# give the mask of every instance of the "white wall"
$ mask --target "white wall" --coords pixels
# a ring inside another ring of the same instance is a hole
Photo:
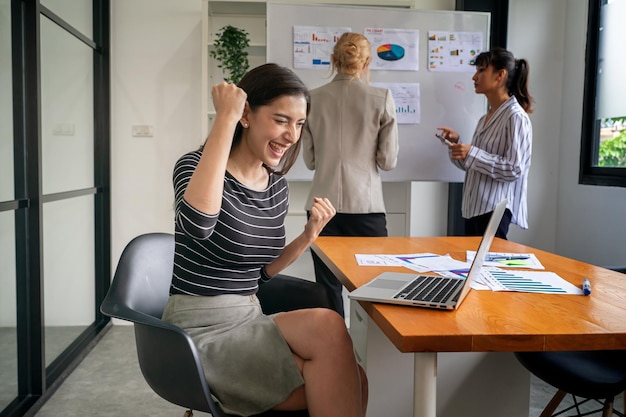
[[[172,212],[171,167],[179,155],[198,146],[201,140],[201,40],[201,0],[113,0],[112,5],[112,238],[112,263],[116,264],[123,247],[134,236],[145,231],[172,231]],[[626,190],[622,188],[589,187],[577,185],[586,22],[586,0],[512,0],[510,4],[508,48],[517,56],[527,58],[531,69],[530,88],[536,100],[535,112],[531,116],[534,132],[533,158],[529,182],[529,230],[525,231],[513,226],[510,233],[511,240],[592,263],[626,265],[625,239],[626,223],[620,220],[626,206]],[[408,235],[444,234],[447,202],[446,185],[413,183],[404,199],[414,206],[407,215]],[[291,206],[295,210],[288,231],[292,236],[301,226],[307,184],[294,185]],[[153,124],[155,134],[153,138],[139,139],[129,136],[132,124]],[[441,0],[439,9],[450,9],[452,1]],[[431,205],[428,211],[418,207],[425,202]],[[428,197],[422,200],[421,189]],[[394,187],[393,194],[403,187]]]
[[[555,225],[557,209],[556,197],[559,181],[558,174],[560,121],[563,84],[562,85],[564,30],[563,10],[567,0],[559,0],[546,2],[538,0],[515,0],[510,2],[507,50],[511,50],[517,58],[526,58],[530,66],[529,89],[535,100],[534,112],[530,116],[533,127],[533,144],[532,161],[528,186],[529,228],[526,232],[513,225],[508,239],[552,252],[555,247]],[[533,22],[531,31],[528,25],[529,21]]]
[[[626,211],[626,188],[587,186],[578,184],[586,37],[587,0],[515,0],[510,3],[508,47],[518,56],[529,58],[531,69],[531,91],[537,100],[536,111],[531,117],[534,129],[533,160],[529,184],[530,228],[527,233],[511,234],[512,239],[569,257],[598,265],[609,266],[626,265],[626,222],[622,220]],[[527,24],[532,21],[532,28]]]
[[[112,159],[111,163],[112,225],[112,262],[115,267],[125,245],[137,234],[156,231],[173,232],[173,195],[171,175],[174,163],[180,155],[199,146],[202,140],[201,133],[201,4],[201,0],[113,0],[111,4],[111,123]],[[146,138],[131,137],[131,125],[153,125],[154,136]]]

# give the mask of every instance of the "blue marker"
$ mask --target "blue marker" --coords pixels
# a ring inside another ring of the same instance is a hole
[[[583,281],[582,285],[583,293],[586,297],[587,296],[591,294],[591,287],[589,279],[585,278]]]

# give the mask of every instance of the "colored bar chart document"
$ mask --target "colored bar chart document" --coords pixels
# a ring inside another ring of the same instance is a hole
[[[338,38],[345,32],[351,31],[351,27],[333,27],[311,26],[293,26],[293,62],[294,68],[302,69],[327,68],[330,66],[330,57],[334,46]]]
[[[476,57],[483,49],[483,36],[481,32],[460,32],[438,31],[428,31],[428,70],[434,72],[475,72],[473,64]]]
[[[568,294],[583,295],[582,289],[568,282],[553,272],[535,271],[503,270],[494,269],[490,270],[483,270],[481,274],[481,281],[493,291],[510,291],[551,294]]]
[[[419,83],[371,83],[371,85],[383,88],[389,89],[396,105],[396,115],[398,124],[419,124],[421,119],[420,100],[420,87]]]

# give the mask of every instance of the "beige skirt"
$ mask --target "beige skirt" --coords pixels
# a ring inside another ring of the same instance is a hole
[[[163,319],[184,329],[191,337],[199,351],[207,381],[215,399],[225,412],[242,416],[247,416],[264,412],[285,401],[294,390],[303,385],[304,381],[287,343],[273,320],[273,316],[267,316],[263,314],[257,297],[236,295],[205,296],[171,295],[163,314]]]

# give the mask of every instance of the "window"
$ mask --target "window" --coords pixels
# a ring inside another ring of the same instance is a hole
[[[583,110],[580,169],[580,183],[584,184],[626,187],[626,79],[623,75],[626,64],[626,57],[622,42],[626,35],[626,28],[623,23],[623,18],[626,14],[626,0],[589,0],[586,60],[585,87]]]

